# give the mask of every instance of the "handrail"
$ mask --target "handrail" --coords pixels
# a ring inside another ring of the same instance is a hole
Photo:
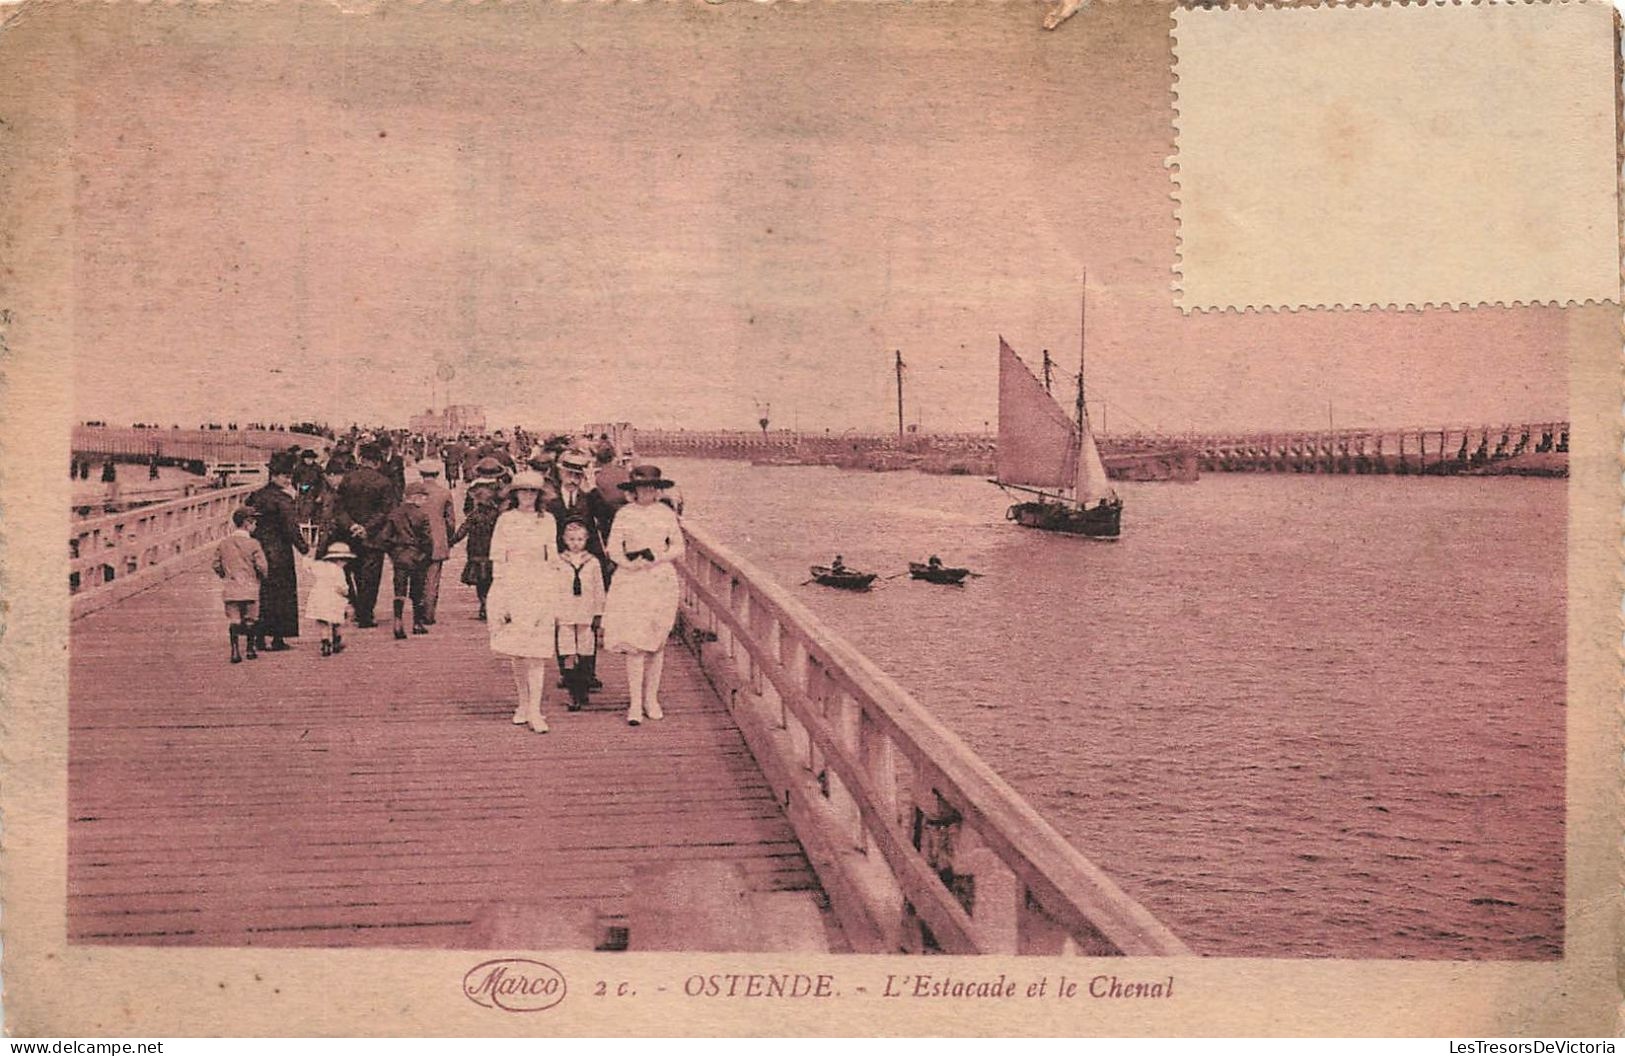
[[[71,523],[69,569],[70,615],[74,620],[164,580],[184,567],[230,530],[231,513],[258,484],[203,491],[188,497],[79,520]]]
[[[1191,953],[1173,933],[1072,846],[993,770],[873,662],[826,627],[785,588],[692,523],[682,571],[685,621],[707,672],[718,686],[771,784],[778,790],[853,945],[874,952],[897,950],[1174,955]]]

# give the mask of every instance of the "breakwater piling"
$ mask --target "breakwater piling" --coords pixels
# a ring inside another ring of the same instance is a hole
[[[878,471],[909,469],[938,474],[992,476],[995,470],[997,447],[994,437],[979,433],[910,434],[900,438],[893,434],[723,430],[636,430],[635,440],[638,455],[738,459],[765,465],[824,465]],[[1114,479],[1196,481],[1198,474],[1196,451],[1181,442],[1159,438],[1126,438],[1096,437],[1108,472]]]
[[[1569,427],[1566,422],[1492,426],[1443,426],[1435,428],[1376,429],[1248,434],[1194,435],[1186,438],[1203,471],[1345,474],[1567,476]]]

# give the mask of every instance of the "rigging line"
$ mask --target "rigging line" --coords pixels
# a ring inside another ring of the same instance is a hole
[[[1145,431],[1154,432],[1154,427],[1126,409],[1123,405],[1112,399],[1109,392],[1100,385],[1091,373],[1090,383],[1091,397],[1090,403],[1110,403],[1113,414],[1119,414],[1125,417]],[[1073,385],[1077,382],[1077,372],[1064,375]]]

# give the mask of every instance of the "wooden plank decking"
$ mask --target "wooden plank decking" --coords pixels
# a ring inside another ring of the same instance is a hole
[[[805,855],[743,739],[688,652],[669,648],[662,694],[667,719],[632,729],[625,724],[626,691],[619,658],[601,660],[605,689],[584,713],[566,714],[563,690],[550,688],[544,707],[553,730],[545,736],[511,724],[513,685],[505,662],[490,654],[470,589],[457,582],[459,555],[445,574],[439,623],[430,635],[397,643],[386,628],[348,631],[345,654],[321,659],[312,623],[292,651],[231,666],[213,575],[199,568],[75,622],[71,633],[68,929],[71,942],[135,944],[583,947],[626,940],[632,948],[744,949],[842,948]],[[690,912],[696,896],[736,903],[737,913]]]

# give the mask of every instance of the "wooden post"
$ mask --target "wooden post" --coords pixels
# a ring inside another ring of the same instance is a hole
[[[974,829],[961,827],[960,844],[955,856],[956,866],[967,880],[972,902],[967,908],[984,951],[990,953],[1015,954],[1019,952],[1021,911],[1026,889],[1013,872],[981,839]]]
[[[883,728],[866,712],[861,712],[858,729],[858,756],[866,770],[872,790],[885,812],[887,823],[895,827],[901,825],[898,811],[899,793],[897,778],[895,746]]]
[[[829,688],[829,678],[821,663],[808,655],[804,665],[806,693],[811,711],[817,715],[826,710]],[[804,742],[802,749],[802,765],[816,776],[823,769],[821,754],[808,729],[802,728],[801,733]]]
[[[895,353],[895,362],[897,394],[898,439],[900,444],[904,441],[904,436],[903,370],[904,366],[899,349]]]
[[[1024,885],[1019,889],[1016,918],[1016,952],[1025,955],[1045,955],[1054,956],[1075,951],[1067,949],[1070,943],[1069,935],[1051,918],[1047,915],[1029,890]]]
[[[811,665],[805,642],[797,635],[792,639],[791,650],[786,665],[791,677],[792,687],[809,696]],[[804,761],[808,749],[808,733],[791,710],[786,706],[783,715],[786,730],[790,736],[798,757]]]
[[[828,700],[826,709],[834,739],[850,758],[859,759],[862,711],[860,704],[844,691],[836,691]],[[837,774],[830,773],[826,785],[831,803],[842,823],[853,849],[862,852],[867,852],[867,837],[861,812],[845,783]]]
[[[911,842],[931,869],[954,894],[969,914],[974,908],[974,888],[968,877],[958,877],[953,868],[955,846],[962,823],[962,817],[937,794],[932,783],[934,774],[929,768],[917,767],[914,777]],[[926,951],[941,949],[927,927],[910,913],[905,912],[905,935],[911,932],[919,937],[918,948]]]

